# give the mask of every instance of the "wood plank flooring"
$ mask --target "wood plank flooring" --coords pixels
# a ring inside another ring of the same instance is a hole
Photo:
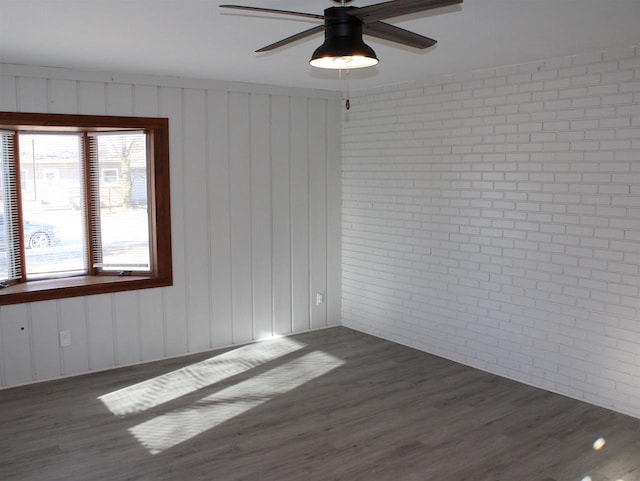
[[[640,481],[640,420],[520,384],[345,328],[338,327],[243,347],[0,391],[0,481],[122,481],[127,480],[292,481],[416,481],[435,480],[478,481],[534,480],[543,481]],[[602,437],[607,444],[595,451],[593,442]]]

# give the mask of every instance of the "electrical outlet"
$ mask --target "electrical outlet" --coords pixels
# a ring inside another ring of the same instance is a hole
[[[324,293],[320,292],[319,291],[316,295],[316,305],[320,305],[324,303]]]
[[[63,347],[67,347],[71,345],[71,341],[70,332],[69,330],[62,330],[64,331],[60,331],[59,336],[60,334],[60,346]]]

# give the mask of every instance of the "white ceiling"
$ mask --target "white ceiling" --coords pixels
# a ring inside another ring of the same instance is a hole
[[[227,3],[318,13],[335,4],[325,0],[0,0],[0,62],[116,72],[155,74],[335,90],[344,90],[344,83],[337,78],[337,72],[312,68],[307,63],[314,49],[322,43],[321,34],[269,53],[255,54],[256,49],[316,25],[315,21],[294,17],[284,17],[219,9],[218,4]],[[374,48],[380,60],[378,66],[351,72],[351,89],[356,89],[421,80],[435,74],[456,73],[547,58],[640,44],[640,0],[464,0],[463,5],[387,20],[391,24],[437,39],[439,43],[431,49],[420,51],[364,36],[365,41]],[[371,5],[381,0],[354,0],[353,6]]]

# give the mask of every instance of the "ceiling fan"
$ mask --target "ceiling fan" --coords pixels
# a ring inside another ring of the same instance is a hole
[[[436,40],[406,30],[381,21],[386,19],[462,3],[463,0],[393,0],[362,7],[347,6],[353,0],[332,0],[341,6],[326,8],[323,15],[258,7],[235,5],[220,5],[221,8],[245,10],[310,18],[324,21],[324,25],[319,25],[256,50],[256,52],[267,52],[324,31],[325,41],[313,54],[309,64],[320,68],[339,69],[349,69],[367,67],[379,63],[375,53],[362,39],[363,34],[423,50],[436,44]]]

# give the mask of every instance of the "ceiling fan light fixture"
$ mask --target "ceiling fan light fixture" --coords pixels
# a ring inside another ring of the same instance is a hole
[[[344,56],[340,57],[324,57],[311,60],[310,63],[314,67],[326,69],[342,69],[340,70],[363,68],[373,66],[379,63],[378,59],[374,58],[357,56]]]
[[[362,40],[362,21],[349,14],[349,8],[333,8],[325,9],[325,42],[315,50],[310,60],[310,64],[315,67],[327,69],[353,69],[374,66],[379,62],[374,50]]]
[[[363,68],[373,66],[379,63],[375,53],[370,47],[363,43],[361,44],[366,48],[357,50],[353,49],[344,52],[340,49],[332,50],[325,47],[325,43],[315,51],[310,61],[311,65],[318,68],[331,69],[350,69]]]

